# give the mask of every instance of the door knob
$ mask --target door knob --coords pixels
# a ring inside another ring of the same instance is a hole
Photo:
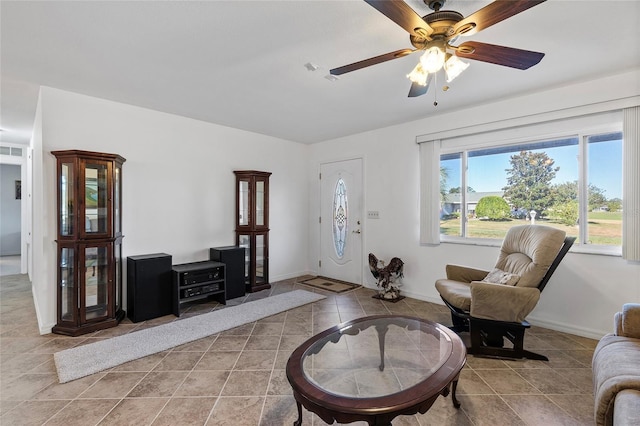
[[[351,232],[358,234],[362,234],[361,233],[360,229],[358,229]]]

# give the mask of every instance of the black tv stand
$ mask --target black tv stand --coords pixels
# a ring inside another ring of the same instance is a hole
[[[180,316],[180,305],[184,303],[212,298],[222,304],[226,304],[225,264],[214,261],[203,261],[173,265],[173,312],[175,316]]]

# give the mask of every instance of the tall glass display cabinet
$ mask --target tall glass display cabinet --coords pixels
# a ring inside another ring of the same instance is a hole
[[[254,292],[270,288],[268,274],[269,264],[268,260],[269,236],[269,178],[272,173],[250,170],[234,171],[236,178],[236,245],[245,248],[245,283],[247,292]]]
[[[119,155],[75,150],[51,151],[56,158],[57,190],[57,324],[51,330],[55,333],[74,336],[116,326],[125,316],[122,303],[122,166],[126,159]]]

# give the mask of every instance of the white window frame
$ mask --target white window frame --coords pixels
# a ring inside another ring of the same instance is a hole
[[[533,140],[529,139],[519,139],[493,146],[484,146],[480,149],[502,146],[542,143],[546,141],[565,139],[574,139],[578,140],[577,150],[579,155],[578,168],[576,179],[578,181],[579,217],[587,217],[588,211],[588,187],[587,183],[588,155],[588,138],[596,135],[610,133],[622,133],[622,128],[612,124],[609,126],[598,126],[596,132],[587,131],[572,135],[566,134],[560,134],[542,139]],[[579,252],[620,256],[622,252],[622,246],[615,246],[588,244],[588,226],[578,226],[579,237],[574,246],[574,251]],[[479,245],[500,246],[503,239],[479,238],[446,235],[440,234],[441,242],[456,243],[468,243]],[[464,150],[441,151],[441,155],[448,154],[461,154],[461,188],[473,186],[474,182],[467,182],[468,154],[476,149]],[[461,233],[465,236],[468,220],[468,213],[466,199],[466,191],[461,191]]]
[[[587,137],[604,133],[623,132],[623,139],[627,139],[623,130],[623,114],[621,110],[614,110],[579,116],[565,116],[558,119],[539,122],[532,121],[527,124],[521,124],[517,121],[505,121],[502,125],[485,126],[477,126],[477,132],[472,128],[462,128],[457,136],[454,130],[442,132],[438,134],[419,136],[416,141],[420,144],[434,145],[432,149],[424,149],[421,145],[421,157],[426,153],[437,158],[438,168],[434,167],[436,158],[422,159],[421,166],[431,164],[430,170],[421,170],[421,195],[429,194],[422,187],[431,185],[426,179],[439,179],[439,160],[441,154],[464,153],[461,168],[464,177],[466,170],[466,152],[481,149],[571,137],[577,137],[579,142],[579,151],[581,158],[579,164],[578,177],[580,197],[585,197],[587,189],[585,183],[586,172],[584,160],[587,148]],[[421,244],[438,244],[439,242],[471,245],[500,246],[501,240],[440,235],[434,236],[434,219],[430,217],[430,229],[424,226],[426,222],[421,220]],[[621,246],[606,246],[581,243],[573,246],[572,251],[585,253],[621,256],[624,250]],[[440,199],[435,206],[435,197],[431,194],[421,205],[422,212],[421,218],[437,215]],[[580,227],[581,241],[586,241],[586,228]],[[587,208],[586,203],[580,203],[583,215]],[[462,187],[469,184],[463,176]],[[623,222],[629,219],[623,214]],[[623,232],[623,245],[625,244]]]

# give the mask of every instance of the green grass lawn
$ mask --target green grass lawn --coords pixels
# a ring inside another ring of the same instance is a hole
[[[607,220],[618,221],[622,222],[622,213],[623,212],[620,211],[616,212],[590,212],[588,215],[589,220]]]
[[[622,212],[590,212],[588,218],[589,244],[600,245],[621,245],[622,223]],[[470,219],[468,223],[467,236],[470,238],[485,238],[502,239],[510,227],[530,223],[522,219],[516,219],[504,221],[494,221],[474,219]],[[460,219],[451,219],[449,220],[441,220],[440,225],[441,233],[445,235],[460,236]],[[536,220],[536,224],[546,225],[564,230],[568,235],[578,237],[578,226],[567,226],[551,218],[547,219]]]

